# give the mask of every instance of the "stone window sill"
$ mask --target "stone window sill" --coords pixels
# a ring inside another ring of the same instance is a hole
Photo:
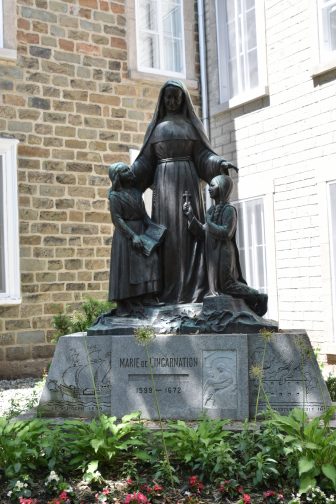
[[[198,81],[194,79],[183,78],[181,77],[177,77],[167,74],[158,73],[144,72],[138,70],[134,70],[130,69],[129,72],[129,77],[130,79],[146,81],[147,82],[162,84],[170,79],[177,79],[181,81],[190,89],[198,89]]]
[[[269,91],[268,86],[261,86],[247,93],[242,94],[219,104],[212,108],[211,113],[212,115],[216,115],[233,109],[259,99],[269,96]]]
[[[330,71],[336,70],[336,57],[334,56],[333,58],[324,63],[321,63],[314,66],[312,72],[312,78],[318,77]]]
[[[16,61],[17,57],[17,51],[13,49],[0,48],[0,61],[4,60],[5,61]]]

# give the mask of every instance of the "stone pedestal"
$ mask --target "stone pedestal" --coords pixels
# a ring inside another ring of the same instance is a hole
[[[259,385],[260,368],[263,375],[263,388],[267,395],[260,391],[259,409],[264,409],[268,403],[280,413],[286,413],[295,407],[303,407],[311,417],[316,416],[331,404],[330,398],[307,335],[304,331],[299,332],[273,333],[271,337],[254,334],[213,334],[159,335],[147,347],[139,346],[132,335],[109,335],[91,336],[81,333],[61,337],[58,343],[39,406],[40,413],[45,416],[80,417],[88,418],[96,416],[98,411],[119,417],[135,410],[141,410],[143,418],[158,419],[156,398],[163,418],[177,418],[195,421],[204,411],[209,417],[239,420],[254,416]]]

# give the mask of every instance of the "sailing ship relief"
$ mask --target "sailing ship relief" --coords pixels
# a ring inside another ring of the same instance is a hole
[[[86,412],[99,410],[110,413],[111,401],[111,351],[106,352],[106,348],[100,348],[96,345],[87,346],[87,352],[81,348],[80,350],[73,348],[69,348],[67,361],[68,365],[61,374],[61,380],[49,379],[46,384],[49,394],[48,409],[59,410],[63,413],[70,410],[78,413],[81,411]]]

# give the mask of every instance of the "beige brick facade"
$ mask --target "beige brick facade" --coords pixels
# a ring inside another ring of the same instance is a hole
[[[129,162],[129,149],[137,149],[141,146],[145,130],[153,111],[160,86],[168,77],[141,75],[131,76],[130,68],[129,39],[135,35],[128,33],[127,11],[134,6],[134,0],[11,0],[16,6],[16,22],[17,60],[0,60],[0,136],[18,139],[18,163],[21,281],[22,303],[14,306],[0,306],[0,377],[39,374],[49,361],[55,346],[50,343],[53,333],[51,322],[54,314],[76,308],[87,295],[106,300],[107,295],[112,228],[107,201],[108,178],[107,165],[118,160]],[[192,75],[186,78],[194,100],[198,104],[196,38],[194,2],[186,1],[187,6],[192,15],[187,21],[192,34]]]

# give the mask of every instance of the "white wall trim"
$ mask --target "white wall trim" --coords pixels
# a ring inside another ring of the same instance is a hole
[[[1,196],[3,202],[4,214],[4,251],[5,279],[6,287],[5,292],[0,293],[0,305],[17,304],[21,303],[20,282],[20,266],[19,243],[18,195],[17,182],[17,148],[18,140],[0,138],[0,155],[2,156],[3,186],[3,193]]]

